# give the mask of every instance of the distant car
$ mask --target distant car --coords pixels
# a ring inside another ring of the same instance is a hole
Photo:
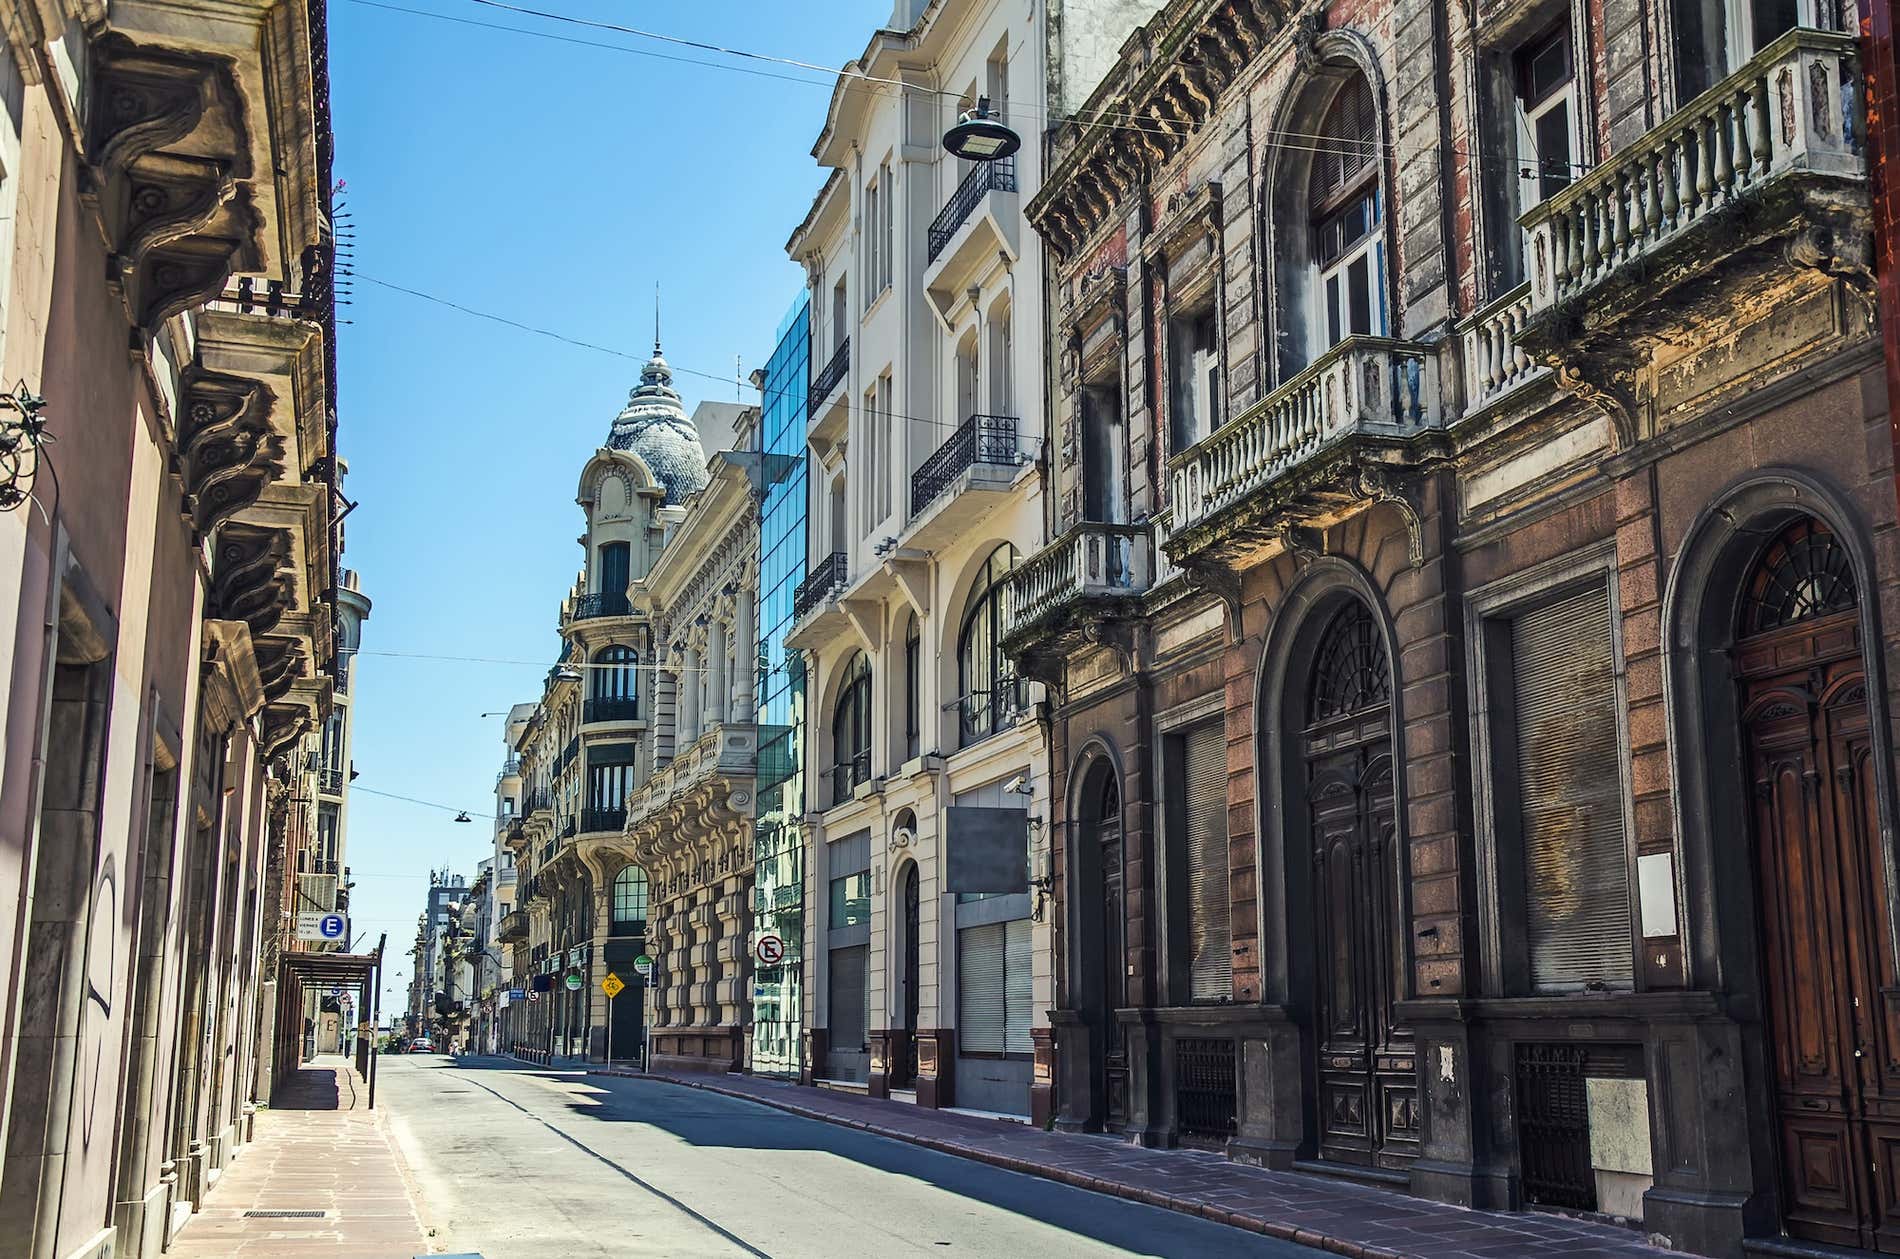
[[[426,1037],[419,1037],[411,1042],[407,1051],[412,1054],[417,1053],[431,1053],[435,1052],[432,1040]]]

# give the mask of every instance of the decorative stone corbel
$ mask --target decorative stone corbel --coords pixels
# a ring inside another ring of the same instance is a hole
[[[213,608],[221,619],[245,621],[254,637],[270,632],[276,626],[292,602],[294,574],[290,566],[290,539],[284,531],[230,523],[221,528],[217,539],[210,595]]]
[[[1868,232],[1853,228],[1839,229],[1825,222],[1811,222],[1791,236],[1785,245],[1785,255],[1791,266],[1816,270],[1828,276],[1842,279],[1864,296],[1873,297],[1876,291],[1872,260],[1872,241]]]
[[[256,502],[266,487],[283,474],[284,443],[269,425],[269,392],[259,383],[236,377],[200,372],[189,377],[183,385],[178,440],[178,456],[185,494],[185,509],[199,535],[204,537],[228,517]]]
[[[1574,354],[1551,361],[1555,381],[1560,389],[1593,405],[1609,419],[1614,433],[1616,451],[1629,450],[1637,441],[1639,407],[1635,383],[1635,365],[1628,355]]]
[[[1410,567],[1417,568],[1424,564],[1423,514],[1406,487],[1381,466],[1373,464],[1360,464],[1353,469],[1353,489],[1356,495],[1374,503],[1393,507],[1401,516],[1407,532],[1407,555]]]

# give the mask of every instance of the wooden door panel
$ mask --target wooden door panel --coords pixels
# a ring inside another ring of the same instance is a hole
[[[1777,1026],[1777,1075],[1784,1095],[1839,1099],[1843,1086],[1839,1020],[1833,977],[1841,951],[1826,900],[1828,886],[1819,851],[1819,825],[1811,806],[1813,767],[1799,750],[1761,754],[1756,764],[1757,816],[1769,998]]]
[[[1784,1176],[1790,1200],[1783,1208],[1789,1223],[1802,1225],[1801,1235],[1838,1244],[1856,1245],[1861,1224],[1855,1151],[1846,1118],[1816,1119],[1784,1114],[1782,1125]]]

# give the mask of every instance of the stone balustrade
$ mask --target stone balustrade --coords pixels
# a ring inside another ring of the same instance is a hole
[[[1526,383],[1548,374],[1548,368],[1530,356],[1519,339],[1531,312],[1531,287],[1527,281],[1494,301],[1458,326],[1464,356],[1465,409],[1468,414],[1485,408]]]
[[[1080,600],[1104,596],[1137,595],[1148,589],[1152,578],[1153,537],[1149,526],[1082,522],[1026,560],[1008,575],[1001,628],[1005,640],[1063,612]]]

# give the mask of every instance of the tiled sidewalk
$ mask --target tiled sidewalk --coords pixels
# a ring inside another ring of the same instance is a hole
[[[810,1118],[841,1124],[1010,1169],[1209,1219],[1359,1259],[1511,1259],[1561,1255],[1569,1259],[1658,1259],[1678,1253],[1647,1245],[1637,1234],[1616,1227],[1538,1213],[1476,1212],[1329,1177],[1249,1168],[1207,1151],[1151,1151],[1108,1137],[1047,1133],[1023,1124],[923,1109],[913,1105],[738,1075],[706,1076],[655,1074],[645,1077],[742,1097]],[[639,1075],[617,1069],[593,1074]]]
[[[184,1226],[168,1254],[181,1259],[407,1259],[430,1251],[397,1155],[382,1118],[367,1108],[367,1086],[340,1057],[326,1057],[302,1068],[278,1095],[275,1107],[258,1112],[256,1135],[207,1196],[205,1207]],[[321,1219],[245,1219],[244,1212],[255,1209],[322,1210]]]

